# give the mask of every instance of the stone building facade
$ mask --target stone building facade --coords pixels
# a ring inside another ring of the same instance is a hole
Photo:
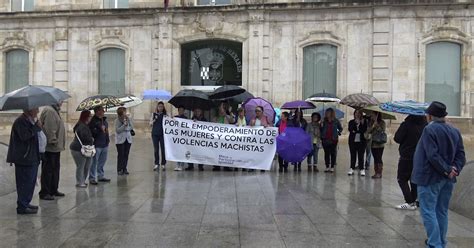
[[[474,71],[472,67],[472,42],[474,33],[474,6],[469,0],[341,1],[263,0],[170,0],[166,10],[160,0],[0,0],[0,94],[15,88],[16,77],[34,84],[51,85],[68,91],[72,98],[68,101],[64,110],[68,120],[73,122],[79,115],[74,111],[80,101],[90,95],[112,91],[140,96],[145,89],[165,89],[175,93],[184,88],[211,89],[214,83],[229,76],[234,79],[223,81],[241,85],[253,94],[270,100],[277,106],[287,101],[301,99],[326,87],[341,97],[348,94],[362,92],[372,94],[382,101],[414,99],[420,101],[435,97],[448,97],[456,111],[451,118],[468,131],[474,109]],[[152,108],[152,103],[145,103],[132,110],[135,119],[146,121]],[[195,73],[192,69],[200,51],[208,66]],[[205,52],[206,44],[224,47],[224,52]],[[182,79],[201,75],[202,84],[189,82]],[[13,113],[0,113],[0,118],[5,123],[12,119]],[[99,70],[110,70],[117,73],[107,79]],[[443,83],[431,82],[433,77],[443,77]],[[101,64],[101,55],[108,59],[109,63]],[[439,49],[429,46],[435,43],[441,45]],[[230,59],[227,65],[221,62]],[[100,53],[107,50],[112,54]]]

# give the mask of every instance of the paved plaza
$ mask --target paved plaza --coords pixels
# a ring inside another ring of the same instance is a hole
[[[133,145],[129,168],[131,175],[117,178],[115,171],[115,147],[112,147],[106,169],[113,182],[76,190],[74,178],[75,166],[68,151],[63,154],[62,176],[60,189],[67,196],[51,202],[39,201],[36,193],[33,203],[41,205],[39,213],[33,216],[18,216],[15,211],[16,192],[11,193],[0,197],[0,247],[257,247],[423,247],[425,233],[418,211],[402,211],[394,209],[394,205],[402,203],[403,199],[396,180],[397,146],[393,145],[386,148],[384,174],[383,179],[374,181],[369,177],[347,176],[348,153],[346,143],[340,145],[337,172],[332,174],[306,172],[306,168],[300,173],[279,174],[274,170],[266,173],[228,172],[211,172],[208,166],[205,172],[173,172],[174,163],[170,163],[167,171],[158,173],[152,171],[152,146],[150,140],[141,138]],[[449,235],[449,247],[474,247],[474,221],[450,211]]]

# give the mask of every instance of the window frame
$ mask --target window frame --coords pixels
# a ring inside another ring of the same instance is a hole
[[[21,10],[14,10],[13,7],[13,1],[16,1],[14,0],[10,0],[11,12],[24,12],[33,11],[34,9],[35,1],[33,0],[32,0],[33,2],[33,9],[31,10],[29,10],[25,11],[25,1],[27,0],[20,0],[21,2]]]
[[[229,3],[223,4],[216,4],[216,0],[208,0],[211,2],[208,4],[199,4],[199,0],[195,0],[195,6],[224,6],[231,5],[233,4],[233,0],[229,0]]]
[[[103,0],[102,2],[104,10],[105,9],[124,9],[129,8],[129,6],[125,7],[118,7],[119,1],[120,0],[114,0],[114,7],[106,7],[106,6],[105,2],[109,0]],[[129,0],[126,0],[128,1],[127,3],[129,4],[130,3]]]
[[[114,46],[104,46],[97,49],[97,68],[96,66],[97,74],[97,87],[96,89],[98,94],[103,94],[105,93],[101,92],[101,88],[100,65],[100,60],[101,52],[105,50],[112,49],[122,50],[124,57],[124,87],[123,91],[124,90],[123,94],[128,94],[126,93],[130,91],[129,90],[128,81],[129,83],[128,76],[128,65],[129,67],[128,60],[128,51],[126,48]],[[117,94],[112,94],[115,95]]]
[[[426,53],[427,45],[436,42],[451,42],[461,44],[461,65],[460,112],[460,116],[453,116],[449,115],[450,118],[470,118],[471,109],[472,105],[471,101],[470,68],[465,66],[471,64],[471,59],[472,45],[469,36],[457,28],[449,27],[436,27],[424,34],[423,39],[420,40],[418,44],[418,85],[417,93],[413,95],[415,99],[422,102],[425,101],[426,67]]]

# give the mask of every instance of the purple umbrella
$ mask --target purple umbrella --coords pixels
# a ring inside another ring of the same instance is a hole
[[[263,108],[263,113],[268,119],[270,121],[273,123],[275,118],[275,111],[271,103],[266,100],[262,98],[256,97],[258,98],[253,98],[247,99],[247,100],[243,105],[243,109],[244,107],[246,113],[246,117],[249,121],[250,120],[256,117],[255,111],[255,108],[259,106]]]
[[[298,127],[287,127],[284,132],[280,134],[277,138],[277,152],[279,156],[283,158],[286,162],[297,163],[303,161],[312,150],[312,146],[311,137],[302,129]]]
[[[305,102],[307,101],[298,100],[300,101],[295,101],[287,102],[280,108],[285,109],[312,109],[316,108],[316,106],[310,102]]]

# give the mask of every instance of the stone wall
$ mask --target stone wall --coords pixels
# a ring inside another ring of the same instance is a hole
[[[436,4],[412,5],[402,4],[380,5],[358,0],[358,7],[336,4],[331,6],[318,3],[271,4],[247,6],[241,5],[219,7],[173,8],[165,12],[161,9],[145,8],[141,9],[93,10],[102,1],[44,0],[36,3],[52,7],[52,3],[75,6],[80,2],[87,10],[6,14],[0,13],[0,49],[2,53],[13,48],[21,48],[30,51],[30,77],[33,84],[53,85],[68,91],[72,96],[64,108],[67,121],[74,122],[78,116],[75,109],[80,100],[98,92],[98,50],[108,47],[118,47],[126,50],[126,92],[140,96],[143,90],[153,88],[166,89],[176,94],[181,88],[181,44],[192,41],[211,39],[225,39],[243,42],[243,86],[255,95],[269,99],[277,106],[287,101],[300,99],[302,95],[302,59],[304,46],[327,42],[338,47],[337,92],[339,96],[360,92],[371,93],[382,101],[412,99],[423,101],[424,93],[425,47],[427,43],[440,40],[454,41],[463,44],[462,116],[454,119],[467,133],[471,126],[474,106],[472,56],[472,39],[474,4]],[[146,122],[153,107],[149,101],[131,110],[135,120]],[[11,114],[0,113],[1,125],[7,125]],[[150,0],[129,1],[139,7],[147,5]],[[4,75],[4,56],[0,56],[0,75]],[[0,10],[4,10],[9,1],[0,0]],[[0,93],[4,92],[4,76],[0,80]],[[169,1],[185,5],[186,1]],[[350,117],[351,110],[345,109]]]

